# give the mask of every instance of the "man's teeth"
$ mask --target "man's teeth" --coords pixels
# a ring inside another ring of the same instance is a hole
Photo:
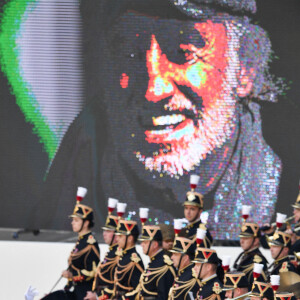
[[[153,124],[154,126],[163,125],[173,125],[182,122],[186,119],[184,115],[178,114],[172,114],[174,115],[161,116],[157,117],[153,117]]]
[[[171,130],[173,129],[164,129],[162,130],[153,130],[152,129],[151,134],[155,134],[153,135],[157,134],[162,135],[163,134],[167,134],[173,131]]]

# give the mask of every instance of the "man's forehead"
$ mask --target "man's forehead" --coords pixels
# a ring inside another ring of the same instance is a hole
[[[205,46],[205,41],[202,35],[197,28],[197,24],[205,23],[206,21],[183,20],[171,19],[155,18],[143,15],[140,15],[134,12],[128,12],[123,15],[115,25],[113,32],[118,34],[129,43],[134,41],[134,45],[148,43],[153,34],[163,50],[170,51],[174,46],[176,47],[181,44],[186,44],[191,43],[200,48]]]
[[[186,204],[185,203],[184,208],[193,209],[197,210],[195,209],[201,209],[199,207],[195,205],[190,205]]]
[[[209,21],[213,23],[223,23],[222,21],[211,18],[212,19],[194,20],[189,19],[187,20],[181,20],[174,18],[164,18],[151,16],[143,14],[133,11],[128,11],[122,15],[117,23],[118,24],[122,23],[125,27],[119,28],[125,30],[133,30],[146,32],[150,32],[164,30],[164,32],[169,31],[178,32],[180,35],[191,34],[191,32],[198,33],[195,25],[198,24],[205,23]],[[173,39],[176,36],[172,36]]]

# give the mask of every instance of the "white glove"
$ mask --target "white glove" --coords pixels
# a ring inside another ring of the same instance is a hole
[[[25,294],[25,299],[28,300],[33,300],[35,296],[37,296],[39,293],[36,288],[35,288],[30,285],[27,290]]]

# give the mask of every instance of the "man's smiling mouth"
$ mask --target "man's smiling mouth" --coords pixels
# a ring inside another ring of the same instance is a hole
[[[181,114],[173,114],[171,115],[167,115],[155,117],[153,117],[153,125],[156,126],[165,126],[176,125],[184,121],[185,121],[186,118],[185,115]]]

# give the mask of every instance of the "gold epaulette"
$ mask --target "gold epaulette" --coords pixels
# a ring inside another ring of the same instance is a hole
[[[279,271],[280,272],[288,272],[289,271],[288,268],[288,262],[286,261],[285,263],[284,261]]]
[[[179,297],[184,293],[185,293],[185,297],[183,298],[186,298],[189,292],[190,291],[191,291],[193,287],[197,284],[200,286],[200,280],[196,278],[193,278],[185,282],[181,285],[175,285],[180,281],[175,282],[172,287],[173,298],[171,299],[175,299]],[[175,294],[176,292],[176,296]]]

